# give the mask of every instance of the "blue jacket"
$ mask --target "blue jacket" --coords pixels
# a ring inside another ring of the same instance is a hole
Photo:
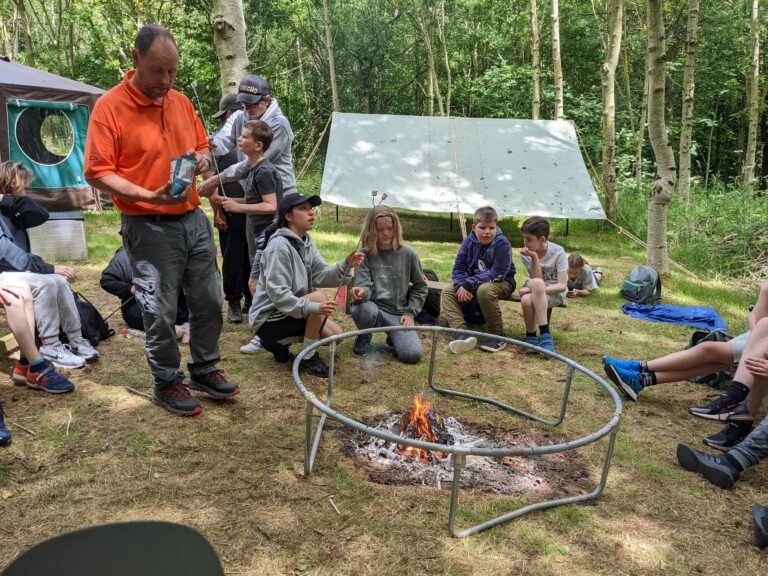
[[[512,247],[500,228],[497,228],[496,238],[488,245],[481,245],[473,231],[463,241],[458,251],[452,273],[452,281],[455,289],[462,287],[474,293],[480,285],[484,283],[505,280],[514,287],[516,270],[512,258]]]

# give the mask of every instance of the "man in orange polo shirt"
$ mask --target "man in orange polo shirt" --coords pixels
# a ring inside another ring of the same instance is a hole
[[[141,307],[146,334],[146,352],[155,387],[153,400],[173,413],[186,416],[201,413],[200,403],[191,396],[189,389],[203,392],[214,398],[229,398],[241,392],[237,385],[229,382],[217,365],[220,359],[219,338],[222,326],[222,297],[211,223],[199,207],[200,202],[194,183],[176,198],[171,196],[170,168],[171,158],[187,154],[196,157],[196,175],[208,169],[208,151],[205,131],[189,99],[171,87],[176,75],[179,55],[174,39],[166,29],[156,25],[146,25],[138,32],[132,52],[135,69],[127,73],[123,82],[103,95],[97,102],[90,120],[85,153],[85,177],[94,187],[108,191],[121,212],[123,241],[131,261],[136,299]],[[183,287],[190,313],[190,385],[185,385],[174,324],[179,287]]]

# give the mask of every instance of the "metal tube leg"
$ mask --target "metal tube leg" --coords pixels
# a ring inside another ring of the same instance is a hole
[[[462,537],[463,535],[455,530],[455,521],[456,511],[458,507],[458,499],[460,488],[461,478],[461,474],[466,461],[466,456],[462,453],[455,453],[452,458],[454,471],[452,489],[449,512],[449,533],[455,537]]]
[[[313,406],[309,400],[306,401],[306,422],[305,445],[304,478],[308,478],[311,473],[312,467],[311,449],[312,445],[312,429],[314,409]]]

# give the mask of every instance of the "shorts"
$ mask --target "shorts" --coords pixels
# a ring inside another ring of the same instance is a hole
[[[547,304],[548,308],[558,307],[564,304],[566,300],[566,292],[562,292],[557,294],[547,294]],[[525,281],[524,287],[528,287],[528,280]]]
[[[740,361],[742,355],[750,335],[752,331],[748,331],[741,334],[728,341],[729,346],[730,345],[733,356],[734,362],[734,366],[737,366]]]
[[[279,320],[264,322],[256,333],[262,341],[273,342],[278,342],[289,337],[303,336],[305,333],[307,318],[295,318],[289,316]]]

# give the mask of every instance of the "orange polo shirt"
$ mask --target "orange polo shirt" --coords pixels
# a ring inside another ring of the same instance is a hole
[[[148,190],[157,190],[170,180],[171,158],[191,150],[208,151],[205,130],[188,98],[173,88],[165,95],[161,105],[155,102],[136,89],[130,81],[136,70],[127,71],[122,83],[108,91],[98,99],[90,119],[85,146],[85,177],[89,180],[115,174]],[[113,200],[117,209],[128,215],[159,214],[179,214],[192,210],[201,203],[194,185],[188,201],[182,204],[162,205],[127,200],[113,195]]]

